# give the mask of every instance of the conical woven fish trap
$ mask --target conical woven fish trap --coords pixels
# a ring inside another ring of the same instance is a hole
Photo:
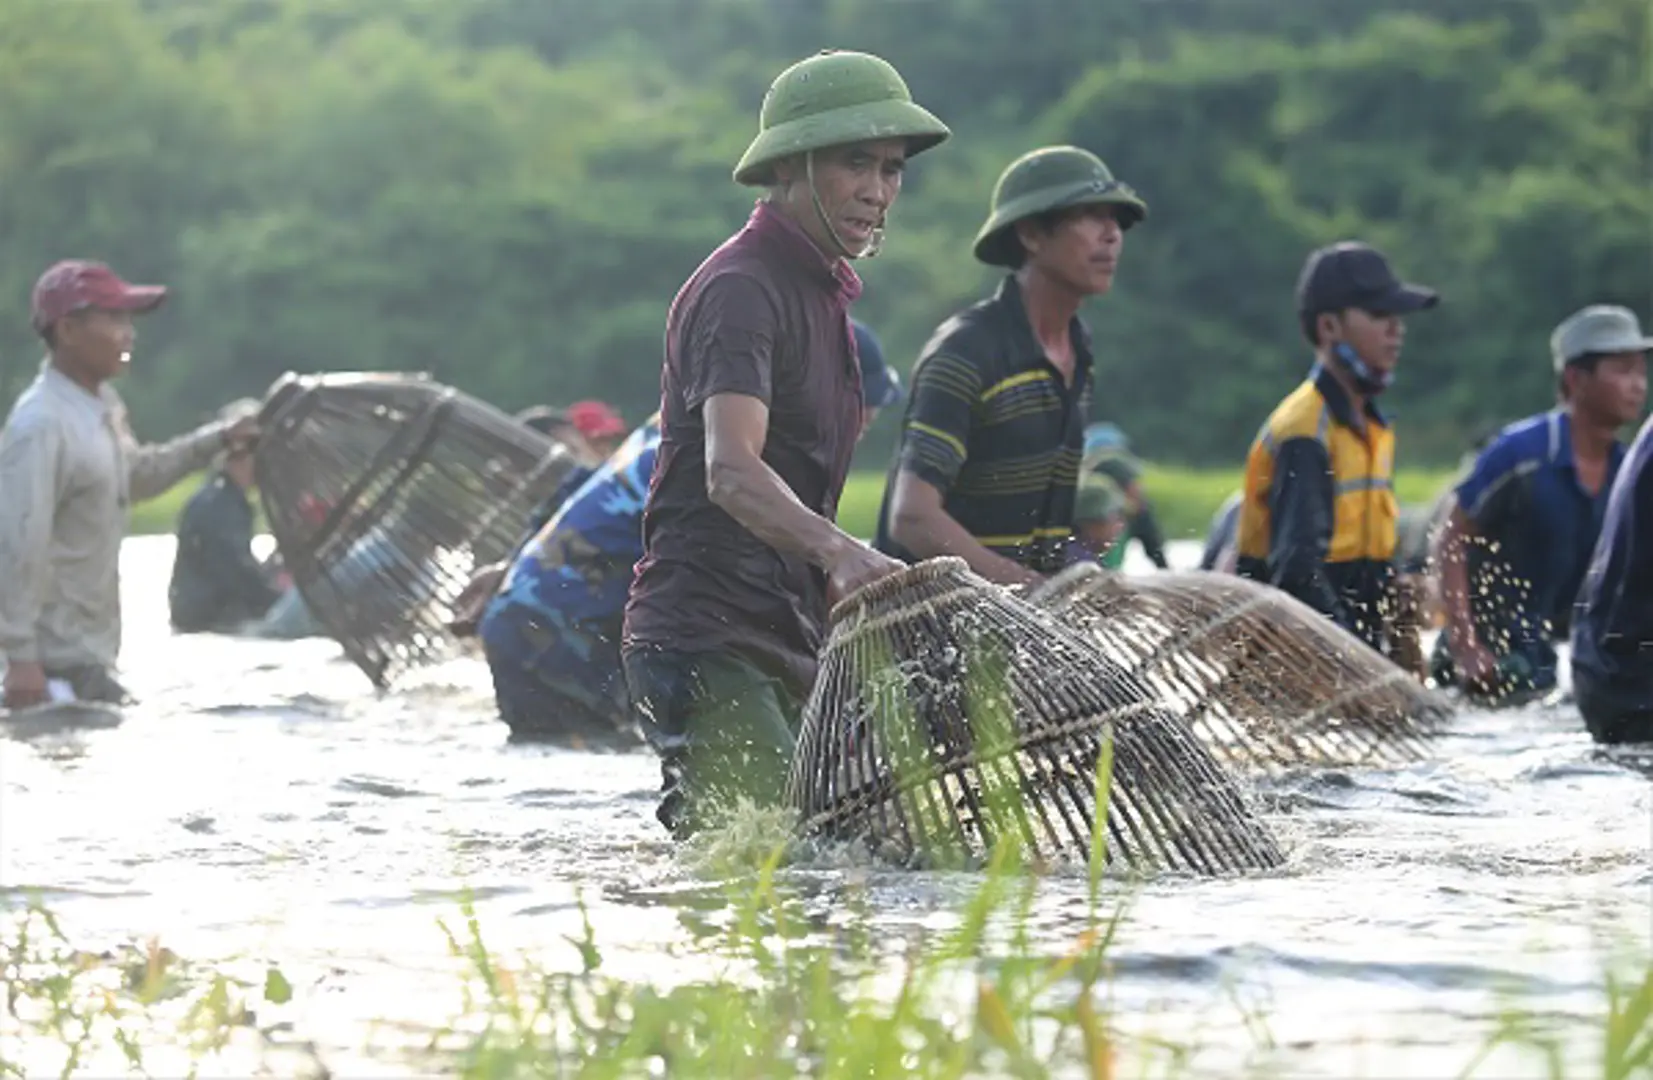
[[[1225,759],[1267,769],[1295,766],[1380,764],[1419,759],[1428,754],[1428,738],[1451,717],[1449,702],[1377,651],[1284,591],[1234,575],[1199,571],[1164,573],[1132,578],[1083,563],[1066,570],[1031,593],[1028,600],[1094,641],[1098,647],[1191,721],[1200,739]]]
[[[376,686],[386,687],[400,675],[451,654],[455,641],[444,625],[454,616],[450,606],[475,569],[510,555],[535,506],[554,492],[575,461],[564,447],[481,401],[420,375],[352,373],[282,377],[272,388],[261,410],[256,479],[272,533],[307,607]]]
[[[1109,863],[1213,873],[1274,866],[1282,860],[1280,848],[1233,778],[1187,728],[1089,640],[974,574],[957,557],[929,560],[862,589],[836,606],[816,683],[806,705],[787,793],[807,832],[861,840],[895,857],[983,858],[1002,834],[1015,833],[1026,850],[1048,859],[1083,860],[1091,849],[1099,757],[1111,741],[1112,765],[1104,832]]]

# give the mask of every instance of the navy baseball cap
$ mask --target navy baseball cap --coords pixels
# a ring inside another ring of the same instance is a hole
[[[1409,314],[1434,307],[1440,298],[1433,289],[1400,281],[1383,254],[1368,244],[1356,241],[1346,241],[1318,249],[1310,254],[1299,277],[1296,290],[1298,315],[1307,317],[1354,308],[1381,315]]]
[[[883,408],[899,400],[903,394],[898,374],[886,364],[880,343],[871,330],[858,321],[851,319],[855,336],[862,380],[864,405],[869,408]]]

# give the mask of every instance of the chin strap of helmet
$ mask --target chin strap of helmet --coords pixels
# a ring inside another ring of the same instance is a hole
[[[813,149],[805,153],[806,177],[814,208],[822,225],[834,243],[847,259],[862,259],[875,257],[882,249],[885,233],[882,213],[879,222],[872,231],[871,239],[865,248],[858,252],[850,248],[838,234],[826,212],[819,196],[815,181],[813,166]]]

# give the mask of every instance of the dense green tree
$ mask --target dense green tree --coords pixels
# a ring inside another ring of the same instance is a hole
[[[746,215],[754,196],[729,180],[769,80],[782,65],[825,46],[867,48],[888,56],[958,137],[913,164],[884,255],[860,267],[869,284],[859,310],[904,370],[937,322],[990,287],[995,276],[968,256],[996,174],[1014,156],[1045,141],[1075,141],[1094,149],[1151,201],[1150,221],[1130,235],[1117,291],[1090,307],[1103,372],[1097,410],[1126,424],[1147,453],[1175,460],[1236,462],[1269,406],[1301,375],[1308,359],[1291,311],[1291,287],[1306,251],[1339,237],[1362,236],[1387,249],[1405,273],[1442,289],[1442,309],[1418,319],[1394,398],[1405,459],[1449,461],[1472,429],[1542,407],[1552,392],[1545,352],[1549,328],[1576,305],[1599,298],[1631,304],[1653,319],[1653,102],[1646,0],[1382,0],[1364,5],[1260,0],[1021,1],[971,0],[494,0],[425,4],[388,0],[132,0],[95,6],[11,0],[0,6],[0,299],[0,406],[9,402],[40,356],[25,319],[28,286],[48,261],[68,254],[107,258],[131,276],[173,284],[174,302],[142,326],[138,375],[126,389],[141,428],[155,435],[196,421],[228,397],[260,393],[285,369],[422,369],[508,407],[601,394],[638,419],[655,405],[664,312],[681,280]],[[864,465],[887,460],[890,424],[862,449]]]

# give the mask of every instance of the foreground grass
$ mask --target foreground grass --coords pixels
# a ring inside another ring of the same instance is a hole
[[[563,970],[493,952],[468,899],[455,925],[440,924],[458,972],[456,1013],[407,1068],[485,1080],[530,1077],[842,1078],[1007,1076],[1025,1080],[1188,1075],[1200,1050],[1193,1031],[1179,1041],[1133,1036],[1107,1006],[1108,954],[1123,908],[1101,904],[1099,865],[1091,865],[1089,915],[1066,948],[1049,953],[1031,939],[1030,913],[1037,882],[1012,847],[1000,847],[950,933],[900,944],[880,935],[854,897],[838,903],[832,920],[813,918],[777,872],[784,852],[777,846],[758,871],[731,882],[725,927],[693,946],[715,974],[669,988],[610,975],[590,924],[569,940],[575,963]],[[57,1076],[247,1074],[254,1065],[268,1070],[288,1025],[264,1018],[292,1001],[295,990],[278,968],[249,965],[253,978],[194,968],[154,942],[94,956],[72,949],[48,910],[34,905],[0,941],[7,1000],[0,1026],[0,1076],[42,1075],[43,1057]],[[1630,1080],[1653,1071],[1653,964],[1628,985],[1607,978],[1598,1055],[1585,1066],[1563,1047],[1541,1016],[1508,1008],[1481,1049],[1468,1049],[1461,1077],[1497,1076],[1491,1053],[1514,1049],[1542,1063],[1547,1076]],[[1266,1018],[1247,1013],[1244,1020],[1257,1043],[1248,1074],[1277,1075]],[[330,1075],[319,1056],[307,1049],[308,1061],[273,1065],[277,1075]]]

